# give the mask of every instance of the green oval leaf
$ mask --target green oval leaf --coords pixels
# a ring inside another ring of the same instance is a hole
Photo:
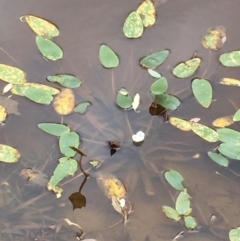
[[[219,60],[223,66],[230,67],[235,67],[240,66],[240,50],[236,50],[238,51],[234,51],[226,53],[220,55]]]
[[[222,166],[227,167],[229,166],[229,160],[225,157],[220,154],[212,152],[208,152],[208,156],[215,162]]]
[[[142,20],[139,14],[135,11],[134,11],[130,13],[124,23],[123,27],[123,31],[124,35],[128,38],[139,38],[143,33],[144,28]]]
[[[37,125],[39,126],[38,127],[45,132],[52,135],[56,136],[60,136],[65,132],[70,132],[70,128],[67,126],[62,124],[50,123],[41,123]]]
[[[234,114],[233,119],[233,121],[240,121],[240,109]]]
[[[10,146],[2,144],[0,144],[0,161],[7,163],[13,163],[17,162],[21,155],[20,154],[18,150]]]
[[[72,110],[75,112],[79,112],[77,113],[84,114],[86,111],[88,106],[91,106],[91,103],[89,102],[84,102],[79,104]]]
[[[219,140],[218,133],[214,130],[206,126],[199,123],[197,123],[191,122],[191,128],[193,132],[205,140],[209,142],[217,142]]]
[[[115,52],[109,47],[106,45],[101,45],[99,52],[99,56],[101,64],[106,68],[113,68],[118,66],[119,64],[119,59]]]
[[[155,95],[159,95],[164,93],[167,89],[168,87],[168,83],[166,78],[164,77],[162,77],[160,78],[153,83],[150,88],[151,92]]]
[[[79,135],[75,132],[64,132],[60,137],[59,141],[59,145],[60,151],[61,153],[68,157],[72,157],[77,153],[70,147],[76,147],[77,149],[80,143],[80,140]]]
[[[176,117],[170,117],[170,123],[174,126],[181,130],[185,131],[189,131],[191,130],[191,126],[190,122]]]
[[[238,227],[238,228],[230,230],[229,235],[229,237],[230,241],[239,241],[240,239],[240,227]]]
[[[192,83],[192,87],[193,93],[198,102],[204,107],[207,108],[210,106],[212,99],[212,87],[210,83],[205,79],[194,79]]]
[[[153,77],[156,78],[160,78],[161,76],[161,74],[154,70],[150,69],[148,69],[148,73]]]
[[[177,211],[173,208],[168,206],[164,206],[163,205],[162,210],[165,214],[166,216],[167,217],[176,221],[179,221],[181,218]]]
[[[124,94],[124,95],[121,93],[125,93],[128,91],[124,88],[121,88],[117,95],[116,102],[118,106],[124,109],[127,109],[131,107],[132,105],[133,100],[131,96],[128,94]]]
[[[190,200],[190,196],[187,192],[185,188],[185,191],[181,191],[177,198],[175,206],[176,210],[179,214],[180,215],[188,215],[191,211],[190,202],[189,198]]]
[[[178,77],[179,78],[185,78],[189,77],[195,73],[195,71],[198,69],[199,65],[200,67],[201,59],[196,57],[186,61],[179,64],[174,68],[172,72],[174,76]]]
[[[181,174],[178,172],[174,170],[169,170],[164,173],[165,178],[171,186],[178,190],[184,190],[184,188],[182,184],[183,179],[184,180]]]
[[[219,136],[219,140],[223,142],[225,142],[229,144],[238,145],[240,145],[240,132],[234,130],[229,128],[220,128],[222,129],[218,129],[217,132]]]
[[[72,75],[64,74],[59,74],[55,75],[49,76],[47,78],[48,81],[53,82],[59,83],[61,85],[65,87],[72,88],[76,88],[80,86],[83,82],[83,81],[76,77]]]
[[[180,105],[181,104],[179,100],[175,96],[167,94],[162,94],[157,96],[157,103],[164,107],[165,108],[170,110],[174,110],[178,108]]]
[[[184,216],[184,221],[186,228],[191,229],[195,229],[197,227],[197,223],[194,217],[190,216]]]
[[[234,145],[227,143],[223,143],[218,147],[218,151],[225,156],[230,158],[233,159],[240,160],[240,147],[238,145]]]
[[[163,50],[156,52],[149,55],[145,57],[140,60],[140,65],[149,69],[153,69],[162,64],[167,58],[169,54],[169,50]]]
[[[57,44],[50,40],[39,36],[36,36],[36,43],[39,50],[45,58],[49,59],[54,61],[62,58],[63,56],[63,52],[62,50]]]

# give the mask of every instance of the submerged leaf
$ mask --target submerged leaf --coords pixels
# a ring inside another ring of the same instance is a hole
[[[220,154],[212,152],[208,152],[208,156],[215,162],[222,166],[227,167],[228,167],[229,163],[229,160],[225,157]]]
[[[238,51],[234,51],[226,53],[220,55],[219,60],[221,62],[223,66],[228,67],[235,67],[240,66],[240,50],[236,50]]]
[[[54,61],[62,58],[63,56],[63,52],[62,50],[57,44],[50,40],[39,36],[36,36],[36,43],[39,50],[45,58],[49,59]]]
[[[164,173],[164,175],[169,184],[173,187],[178,190],[184,190],[184,188],[182,184],[183,179],[184,180],[181,174],[178,172],[174,170],[169,170]]]
[[[176,117],[170,117],[170,123],[174,126],[181,130],[185,131],[189,131],[191,130],[191,126],[190,122]]]
[[[8,163],[12,163],[17,162],[21,155],[20,154],[18,150],[10,146],[2,144],[0,144],[0,161],[3,162]]]
[[[191,59],[181,63],[176,66],[173,70],[173,75],[179,78],[185,78],[189,77],[195,73],[195,72],[198,68],[200,66],[201,60],[200,58],[195,57]]]
[[[48,75],[47,80],[51,82],[56,82],[65,87],[72,88],[76,88],[80,86],[83,82],[83,81],[76,77],[72,75],[64,74],[58,74],[56,75],[49,76]]]
[[[129,94],[125,95],[121,94],[122,91],[128,91],[124,88],[120,88],[122,89],[118,92],[116,102],[118,106],[124,109],[127,109],[131,107],[132,106],[132,102],[133,102],[132,98]]]
[[[219,138],[220,141],[225,142],[229,144],[238,145],[240,146],[240,132],[237,131],[229,128],[220,128],[222,129],[218,129],[217,131]]]
[[[225,85],[240,86],[240,80],[235,79],[231,78],[223,78],[220,83]]]
[[[90,102],[83,102],[79,104],[73,109],[73,111],[78,113],[83,114],[87,111],[87,107],[92,105],[91,104]]]
[[[52,135],[56,136],[60,136],[65,132],[70,132],[70,128],[67,126],[62,124],[52,123],[41,123],[37,125],[39,126],[38,127],[45,132]]]
[[[73,157],[76,153],[77,152],[70,147],[73,147],[78,148],[79,144],[80,144],[80,140],[79,135],[75,132],[65,132],[63,133],[62,133],[59,139],[59,144],[60,152],[67,157]]]
[[[139,38],[143,33],[144,28],[141,17],[140,16],[136,11],[132,11],[128,16],[124,23],[123,30],[124,35],[128,38]]]
[[[210,83],[205,79],[194,79],[192,83],[192,87],[193,93],[198,102],[204,107],[207,108],[210,106],[212,99],[212,87]]]
[[[230,125],[234,123],[233,118],[233,116],[225,116],[223,117],[222,117],[215,119],[212,123],[213,126],[218,127],[225,127]]]
[[[118,66],[119,64],[119,59],[115,52],[109,47],[106,45],[101,45],[99,52],[99,56],[101,64],[106,68],[114,68]]]
[[[157,96],[157,103],[164,107],[164,108],[168,109],[173,110],[177,109],[180,105],[181,104],[179,100],[175,96],[167,94],[162,94]]]
[[[185,191],[181,191],[177,198],[175,206],[176,210],[179,214],[180,215],[186,215],[190,214],[192,209],[191,209],[190,205],[191,205],[189,198],[190,200],[190,196],[187,192],[185,188]]]
[[[160,50],[162,51],[155,52],[149,55],[148,55],[140,60],[140,65],[148,69],[153,69],[162,64],[167,58],[169,54],[169,50]]]
[[[176,221],[179,221],[181,218],[177,211],[173,208],[172,207],[164,206],[163,205],[162,210],[168,218],[172,219]]]
[[[218,147],[218,151],[225,156],[230,158],[233,159],[240,160],[240,149],[239,145],[236,145],[227,143],[223,143]]]
[[[233,119],[233,121],[240,121],[240,109],[234,114]]]
[[[164,91],[165,93],[168,87],[168,83],[166,78],[164,77],[162,77],[158,79],[151,85],[150,89],[151,91],[154,95],[160,95],[164,93]]]
[[[197,227],[197,223],[194,217],[190,216],[184,216],[184,220],[185,226],[189,229],[195,229]]]
[[[5,107],[1,105],[0,106],[0,122],[6,121],[5,120],[7,116],[7,111]]]

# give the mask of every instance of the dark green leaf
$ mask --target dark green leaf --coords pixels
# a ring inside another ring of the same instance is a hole
[[[229,163],[229,160],[225,157],[220,154],[212,152],[208,152],[208,156],[215,162],[222,166],[227,167],[228,167]]]
[[[184,190],[184,188],[182,184],[183,179],[184,180],[181,174],[178,172],[174,170],[169,170],[164,173],[164,175],[169,184],[175,188],[176,189],[182,191],[180,190]]]
[[[226,143],[222,143],[218,148],[218,151],[225,156],[230,158],[233,159],[240,160],[240,146]]]
[[[131,96],[129,94],[125,95],[121,94],[123,91],[123,93],[127,91],[125,88],[120,88],[122,89],[118,92],[116,102],[118,106],[124,109],[127,109],[131,107],[132,105],[133,100]]]
[[[217,132],[219,136],[219,140],[223,142],[225,142],[229,144],[238,145],[240,146],[240,132],[234,130],[229,128],[220,128],[222,129],[218,129]]]
[[[78,147],[80,143],[80,139],[78,134],[75,132],[65,132],[60,136],[59,143],[59,147],[62,154],[68,157],[72,157],[77,153],[70,147]]]
[[[72,88],[76,88],[80,86],[83,82],[83,81],[76,77],[72,75],[64,74],[56,74],[58,75],[49,76],[48,75],[47,80],[51,82],[56,82],[65,87]]]
[[[162,94],[157,96],[157,103],[161,105],[167,109],[174,110],[178,108],[176,107],[179,107],[181,103],[180,102],[175,96],[167,94]]]
[[[162,77],[160,78],[153,83],[150,88],[151,92],[155,95],[159,95],[164,93],[167,89],[168,87],[168,83],[166,78],[164,77]]]
[[[109,47],[106,45],[101,45],[99,52],[99,56],[101,64],[106,68],[113,68],[118,66],[119,64],[119,59],[115,52]]]
[[[56,136],[60,136],[65,132],[70,132],[70,128],[67,126],[62,124],[50,123],[41,123],[37,125],[39,126],[38,127],[42,130],[49,134]]]

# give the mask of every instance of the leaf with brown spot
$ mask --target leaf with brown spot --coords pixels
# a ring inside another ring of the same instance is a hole
[[[75,104],[75,97],[73,91],[70,89],[66,88],[62,90],[60,94],[57,95],[53,103],[54,108],[57,113],[61,115],[67,115],[71,113],[74,108]]]

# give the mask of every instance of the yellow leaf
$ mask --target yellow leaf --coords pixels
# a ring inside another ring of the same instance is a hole
[[[229,126],[234,123],[233,118],[233,116],[224,116],[226,117],[222,117],[215,119],[212,123],[212,125],[216,127],[225,127]]]
[[[7,112],[5,108],[1,105],[0,106],[0,122],[3,122],[6,118],[7,116]]]
[[[71,113],[74,108],[75,104],[75,97],[73,91],[70,89],[66,88],[62,90],[60,94],[57,95],[53,103],[54,108],[58,114],[63,115],[67,115]]]
[[[170,117],[170,123],[174,126],[183,131],[190,131],[191,129],[191,124],[189,123],[190,122],[176,117]]]
[[[231,78],[223,78],[220,83],[226,85],[239,86],[240,88],[240,80]]]

